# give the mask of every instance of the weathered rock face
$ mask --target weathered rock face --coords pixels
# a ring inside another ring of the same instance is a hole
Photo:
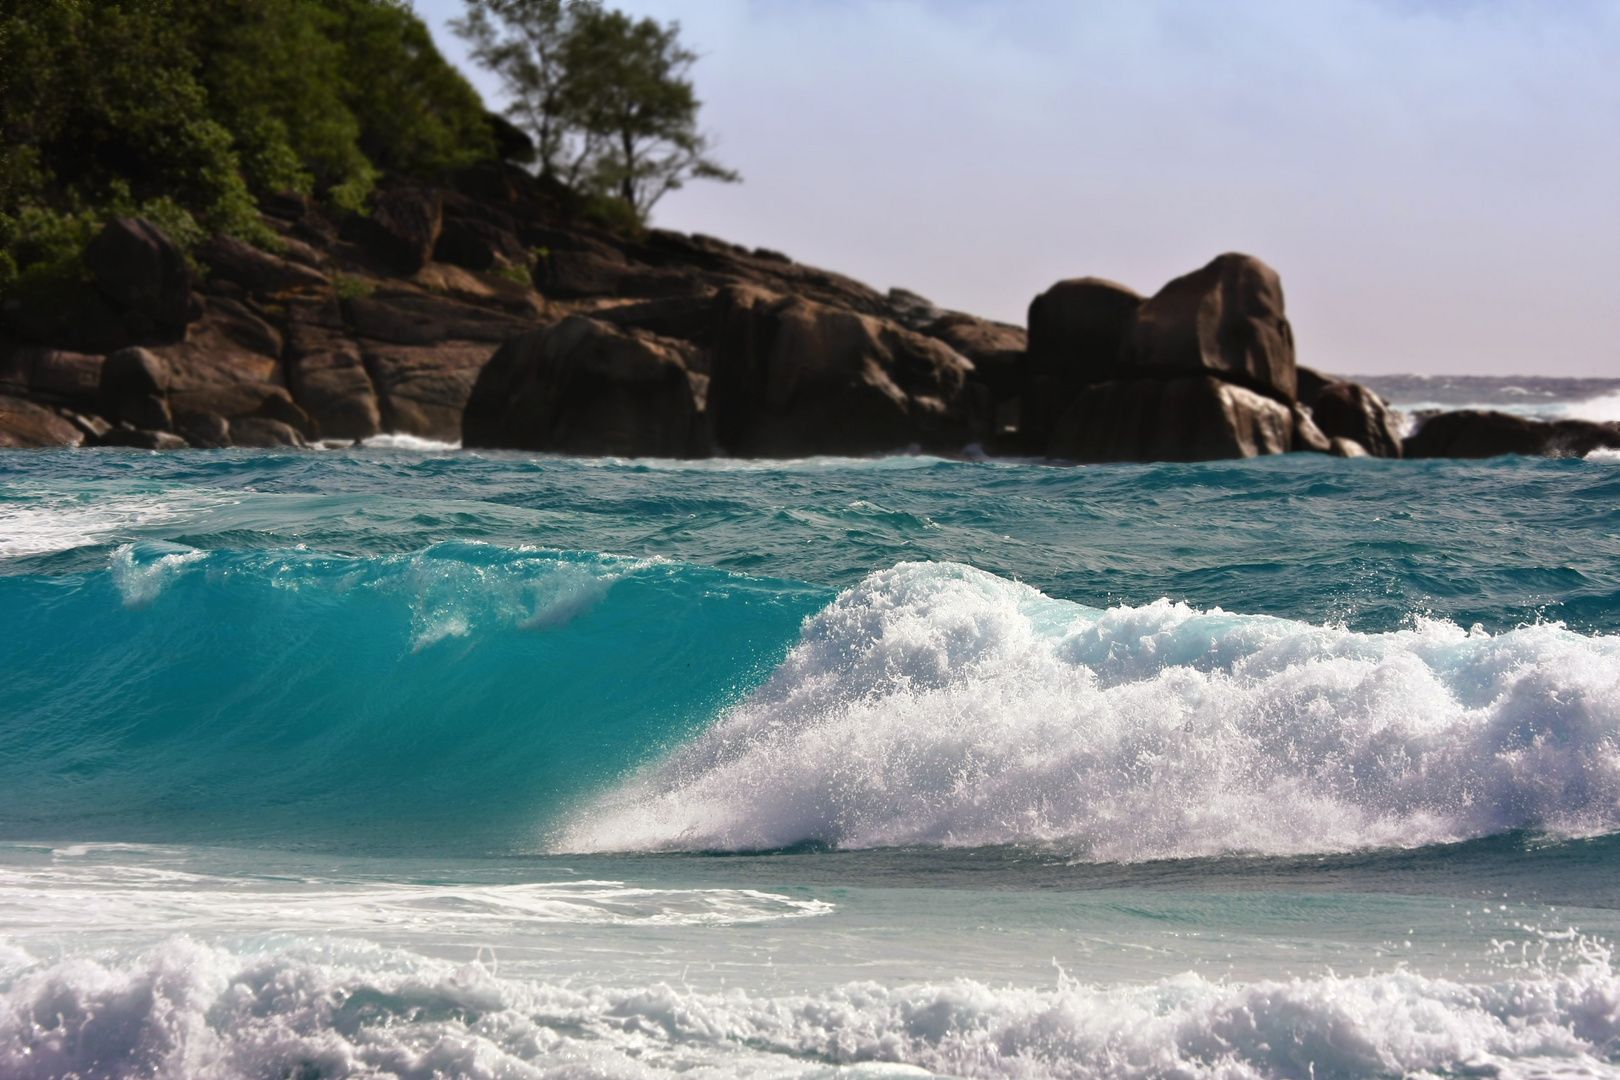
[[[1308,407],[1314,407],[1321,391],[1326,387],[1341,381],[1335,378],[1303,365],[1296,365],[1297,387],[1296,396],[1298,401]]]
[[[276,293],[297,289],[320,289],[328,284],[325,275],[307,265],[272,255],[234,238],[217,235],[197,247],[195,257],[211,269],[210,281],[226,281],[250,292]]]
[[[1137,309],[1122,347],[1120,366],[1161,377],[1209,373],[1290,402],[1295,400],[1298,388],[1293,333],[1284,313],[1283,295],[1278,274],[1258,259],[1242,254],[1225,254],[1193,273],[1172,281]]]
[[[1488,410],[1461,410],[1437,414],[1425,420],[1403,446],[1404,456],[1414,458],[1484,458],[1508,454],[1556,457],[1584,456],[1596,449],[1620,447],[1620,427],[1577,420],[1545,422]]]
[[[1079,462],[1202,461],[1285,453],[1293,447],[1294,419],[1290,406],[1220,379],[1206,376],[1172,379],[1133,379],[1098,384],[1084,389],[1058,420],[1047,448],[1052,457]]]
[[[1110,281],[1089,277],[1061,281],[1034,299],[1028,313],[1028,350],[1022,424],[1026,436],[1038,446],[1074,397],[1087,385],[1131,376],[1121,370],[1120,355],[1127,332],[1143,298],[1133,290]]]
[[[462,414],[480,372],[497,348],[486,342],[446,341],[434,345],[410,346],[363,340],[359,342],[366,370],[374,384],[385,429],[443,442],[455,442],[462,437]]]
[[[534,328],[534,321],[447,298],[409,290],[393,290],[346,302],[344,309],[349,324],[359,337],[400,345],[430,346],[449,341],[477,341],[497,344]]]
[[[359,345],[341,332],[305,323],[294,323],[289,328],[289,384],[297,400],[315,423],[322,438],[359,440],[377,434],[382,430],[381,407],[367,372]]]
[[[0,447],[12,448],[67,447],[80,446],[85,437],[79,428],[50,409],[30,401],[7,395],[0,394]]]
[[[786,457],[820,454],[864,454],[900,450],[912,445],[955,450],[970,441],[972,427],[965,387],[972,364],[944,343],[877,318],[819,304],[797,296],[783,297],[739,286],[721,292],[710,404],[718,446],[735,456]]]
[[[229,318],[216,318],[213,314],[189,328],[184,342],[148,350],[160,360],[167,373],[167,400],[174,415],[214,413],[231,420],[241,417],[258,416],[279,420],[312,435],[315,429],[308,415],[295,403],[286,385],[283,365],[278,358],[241,346],[231,335],[245,336],[240,324]]]
[[[201,448],[223,448],[231,445],[229,421],[215,413],[182,413],[174,417],[174,432],[184,438],[191,446]]]
[[[307,445],[300,432],[287,423],[264,417],[243,417],[229,422],[228,429],[230,444],[239,447],[264,449],[285,448],[301,448]]]
[[[148,320],[153,328],[184,328],[189,318],[192,287],[191,275],[182,251],[167,235],[143,218],[113,220],[86,248],[82,260],[94,275],[101,291],[118,306]]]
[[[985,384],[998,404],[1020,395],[1028,340],[1027,333],[1024,329],[949,311],[924,326],[920,332],[944,342],[973,363],[974,380]]]
[[[592,313],[591,317],[622,327],[634,327],[665,337],[672,337],[709,347],[713,344],[718,310],[715,291],[693,295],[628,303],[600,309]]]
[[[1309,408],[1296,402],[1291,408],[1293,416],[1294,432],[1292,450],[1296,452],[1309,452],[1331,454],[1333,448],[1331,438],[1318,427]]]
[[[37,347],[23,347],[14,350],[0,361],[0,391],[8,387],[17,391],[28,391],[41,397],[65,399],[77,402],[87,402],[99,395],[102,368],[104,360],[103,356]]]
[[[355,217],[347,225],[348,232],[373,254],[397,273],[408,276],[422,269],[432,258],[443,224],[443,197],[440,191],[415,187],[407,187],[377,193],[370,217]]]
[[[434,246],[434,260],[476,271],[527,265],[529,254],[513,230],[482,220],[470,218],[447,219]]]
[[[707,378],[691,369],[696,346],[635,329],[623,329],[598,320],[575,316],[507,342],[481,372],[463,416],[463,443],[470,447],[503,447],[564,453],[675,457],[706,456],[709,446],[706,412]]]
[[[1401,426],[1400,419],[1379,396],[1360,384],[1348,382],[1333,382],[1319,388],[1313,411],[1316,424],[1327,436],[1354,440],[1372,456],[1390,458],[1402,457]]]

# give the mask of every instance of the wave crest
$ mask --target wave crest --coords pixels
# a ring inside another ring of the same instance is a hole
[[[955,564],[911,563],[871,575],[805,624],[799,644],[763,687],[685,748],[591,804],[552,840],[555,850],[750,850],[816,843],[852,848],[915,844],[1064,843],[1092,859],[1126,861],[1246,852],[1282,854],[1438,843],[1526,828],[1577,835],[1620,828],[1620,638],[1579,635],[1553,623],[1494,635],[1428,619],[1396,632],[1371,634],[1169,603],[1099,610],[1049,598],[1026,586]]]

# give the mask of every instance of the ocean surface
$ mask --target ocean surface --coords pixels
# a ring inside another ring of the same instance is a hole
[[[1620,454],[1586,460],[1345,461],[1305,455],[1231,463],[1055,468],[1039,462],[887,459],[680,463],[477,454],[387,440],[328,452],[0,451],[0,1077],[491,1078],[1175,1077],[1620,1076],[1620,493]],[[1603,386],[1538,406],[1599,409]]]

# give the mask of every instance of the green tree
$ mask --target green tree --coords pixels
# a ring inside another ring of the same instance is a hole
[[[644,220],[659,198],[694,178],[737,182],[740,176],[711,159],[709,141],[696,127],[700,104],[688,74],[697,56],[679,43],[679,24],[662,25],[649,17],[638,21],[595,0],[468,0],[468,12],[455,29],[474,44],[474,57],[499,75],[513,103],[507,114],[531,130],[540,146],[540,170],[588,194],[618,198],[638,220]]]
[[[680,188],[689,178],[737,182],[741,177],[708,157],[708,140],[697,128],[698,99],[687,75],[697,56],[678,43],[679,24],[662,25],[649,17],[636,22],[624,13],[593,5],[582,8],[565,46],[565,65],[569,75],[565,88],[565,110],[598,145],[589,164],[591,187],[615,193],[643,219],[665,193]]]
[[[465,17],[451,22],[452,30],[472,44],[471,57],[501,78],[502,89],[511,102],[505,113],[535,137],[537,166],[539,174],[568,181],[576,178],[577,165],[583,156],[573,148],[577,133],[563,113],[564,47],[580,4],[577,0],[469,0]]]

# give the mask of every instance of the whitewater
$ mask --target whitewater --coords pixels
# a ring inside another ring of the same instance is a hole
[[[907,457],[770,462],[565,459],[383,442],[323,452],[8,452],[0,462],[0,1077],[1125,1077],[1620,1076],[1620,615],[1620,463],[1594,460],[1342,461],[1304,455],[1248,462],[1059,468],[1036,462]]]

